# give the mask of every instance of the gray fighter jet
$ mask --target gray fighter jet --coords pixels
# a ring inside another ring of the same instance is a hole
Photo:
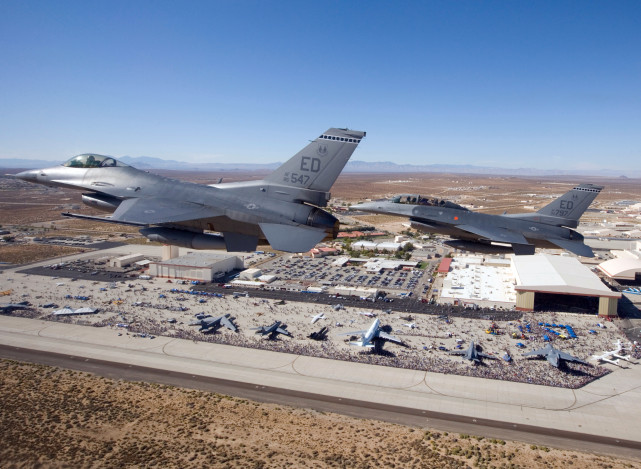
[[[218,249],[225,248],[229,251],[254,251],[260,239],[265,240],[275,249],[290,252],[305,252],[326,237],[335,238],[339,228],[339,220],[319,207],[325,207],[330,197],[329,190],[366,132],[330,128],[263,180],[216,184],[207,186],[170,179],[133,168],[111,157],[92,154],[79,155],[56,167],[22,172],[15,177],[35,183],[83,190],[82,201],[89,206],[113,213],[110,217],[97,217],[68,213],[62,215],[79,218],[139,226],[142,234],[153,241],[196,249]]]
[[[495,359],[493,356],[477,351],[475,342],[472,340],[467,350],[463,351],[464,350],[458,351],[452,351],[448,354],[454,355],[458,355],[463,356],[464,359],[471,361],[475,364],[480,363],[482,358]]]
[[[282,334],[287,336],[291,336],[290,332],[286,330],[288,325],[283,324],[279,321],[275,321],[272,325],[268,326],[263,326],[258,328],[254,328],[251,330],[256,330],[256,334],[260,334],[263,336],[267,335],[270,340],[274,339],[279,335],[277,334]]]
[[[581,216],[601,191],[602,187],[590,184],[581,184],[536,212],[530,213],[496,215],[474,212],[452,202],[415,195],[400,195],[388,201],[376,201],[352,206],[350,209],[376,213],[396,215],[409,217],[411,226],[420,231],[448,235],[458,241],[447,243],[456,248],[484,252],[513,252],[518,255],[534,254],[536,247],[564,249],[580,256],[593,257],[592,249],[583,242],[583,235],[572,229],[577,227]]]
[[[201,326],[199,331],[206,333],[210,333],[215,332],[223,326],[236,333],[237,329],[230,318],[230,314],[226,314],[218,317],[204,317],[188,324],[192,326],[197,325]]]
[[[560,366],[561,360],[580,363],[587,365],[588,363],[567,353],[561,351],[552,347],[552,345],[548,343],[544,348],[536,350],[523,354],[523,356],[530,356],[545,357],[549,363],[553,366],[557,368]]]

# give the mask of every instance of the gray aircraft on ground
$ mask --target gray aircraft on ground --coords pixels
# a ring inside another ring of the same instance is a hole
[[[463,356],[464,359],[471,361],[475,364],[479,364],[482,358],[495,359],[492,355],[487,354],[477,351],[476,344],[472,340],[467,350],[453,351],[449,352],[449,354],[454,355],[458,355]]]
[[[229,313],[222,316],[216,317],[204,317],[196,321],[189,323],[190,326],[201,326],[199,331],[207,333],[215,332],[223,326],[232,331],[236,333],[237,329],[230,317]]]
[[[23,180],[41,184],[83,190],[82,201],[92,207],[114,213],[109,217],[98,217],[64,212],[64,216],[139,226],[142,234],[151,240],[194,249],[226,249],[230,251],[254,251],[261,240],[265,240],[275,249],[288,252],[305,252],[326,237],[335,238],[339,229],[339,221],[320,207],[326,207],[330,196],[329,190],[366,133],[345,129],[330,128],[263,180],[203,185],[175,180],[136,169],[111,157],[94,154],[79,155],[56,167],[21,172],[15,176]]]
[[[31,305],[28,301],[22,301],[24,302],[16,303],[9,303],[0,305],[0,312],[5,313],[10,313],[16,310],[30,309]]]
[[[286,335],[291,337],[291,333],[287,329],[287,325],[282,323],[279,321],[275,321],[272,325],[268,326],[262,326],[258,328],[254,328],[251,330],[256,330],[256,334],[260,334],[263,336],[267,335],[270,340],[274,339],[280,334]]]
[[[401,195],[387,201],[376,201],[354,205],[350,209],[375,213],[396,215],[408,217],[413,228],[423,232],[442,234],[457,239],[447,243],[454,248],[484,252],[513,252],[518,255],[534,254],[536,247],[549,248],[561,248],[580,256],[593,257],[594,253],[590,247],[584,244],[582,235],[573,229],[577,227],[581,216],[601,191],[603,187],[590,184],[581,184],[536,212],[528,213],[495,215],[473,212],[453,202],[415,195]]]
[[[536,350],[523,354],[523,356],[531,356],[542,357],[546,358],[549,363],[554,367],[559,368],[561,361],[567,361],[580,363],[588,366],[588,363],[565,352],[558,350],[548,343],[544,348]]]

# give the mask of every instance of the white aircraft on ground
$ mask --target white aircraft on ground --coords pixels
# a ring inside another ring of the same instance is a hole
[[[345,333],[340,335],[355,335],[360,334],[360,341],[348,342],[352,345],[363,347],[374,348],[378,351],[381,350],[383,342],[388,341],[403,345],[403,341],[382,331],[380,325],[380,321],[377,317],[367,331],[358,331]]]
[[[326,318],[324,314],[325,313],[320,313],[312,317],[311,324],[313,324],[322,319],[324,319]]]
[[[610,363],[618,366],[619,359],[624,360],[630,362],[631,354],[625,355],[620,354],[624,348],[622,343],[620,339],[615,343],[616,347],[616,350],[605,352],[600,355],[593,355],[592,358],[597,361]]]
[[[372,312],[359,312],[360,315],[366,316],[371,318],[376,317],[376,314]]]

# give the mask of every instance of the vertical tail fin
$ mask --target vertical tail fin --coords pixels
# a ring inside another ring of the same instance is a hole
[[[322,192],[328,192],[361,140],[365,136],[366,132],[344,129],[330,128],[263,180],[276,184]]]
[[[558,223],[549,223],[574,228],[578,226],[578,221],[582,215],[601,191],[604,187],[591,184],[580,184],[565,194],[539,210],[537,214],[558,219]]]

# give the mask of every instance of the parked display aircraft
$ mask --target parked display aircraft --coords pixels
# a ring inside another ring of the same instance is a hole
[[[237,329],[230,317],[229,313],[222,316],[216,317],[204,317],[196,321],[189,323],[190,326],[197,325],[201,326],[199,331],[207,333],[215,332],[223,326],[236,333]]]
[[[472,340],[467,350],[463,351],[464,350],[458,351],[452,351],[448,354],[454,355],[458,355],[463,356],[464,359],[471,361],[475,364],[480,363],[482,358],[495,359],[492,355],[490,355],[477,351],[476,344]]]
[[[557,368],[558,368],[562,360],[566,361],[575,362],[587,365],[588,363],[569,354],[561,351],[553,347],[548,343],[544,348],[536,350],[523,354],[523,356],[530,356],[545,357],[550,364]]]
[[[290,332],[286,330],[288,325],[283,324],[279,321],[275,321],[272,325],[268,326],[263,326],[258,328],[254,328],[251,330],[256,330],[256,334],[260,334],[263,336],[267,335],[270,340],[275,339],[278,334],[282,334],[287,336],[291,336]]]
[[[593,355],[592,358],[597,361],[610,363],[618,366],[619,359],[624,360],[630,362],[631,354],[625,355],[622,354],[624,348],[622,343],[620,339],[615,343],[617,348],[613,351],[605,352],[600,355]]]
[[[319,313],[319,314],[312,316],[311,324],[313,324],[322,319],[324,319],[326,318],[324,314],[325,313]]]
[[[360,334],[360,340],[355,342],[350,342],[350,345],[360,346],[361,347],[376,348],[376,351],[380,351],[383,342],[390,341],[399,344],[403,344],[403,342],[399,339],[382,331],[380,325],[380,321],[377,317],[373,322],[369,329],[366,331],[359,331],[344,333],[340,335],[356,335]]]
[[[313,340],[319,341],[323,341],[327,339],[328,329],[328,327],[323,327],[318,331],[312,332],[308,337]]]
[[[24,302],[16,303],[9,303],[0,305],[0,312],[5,313],[10,313],[15,310],[27,309],[31,307],[31,304],[27,301],[22,301]]]
[[[536,212],[530,213],[496,215],[474,212],[452,202],[415,195],[401,195],[387,201],[376,201],[355,205],[350,209],[375,213],[396,215],[409,217],[411,227],[423,232],[443,234],[457,239],[449,244],[455,248],[485,252],[502,252],[509,250],[517,254],[533,254],[536,247],[553,248],[561,248],[580,256],[593,257],[592,249],[583,242],[583,235],[572,229],[577,227],[581,216],[601,191],[603,187],[590,184],[581,184]]]
[[[224,183],[206,186],[167,178],[136,169],[108,156],[85,154],[74,157],[61,166],[21,172],[15,176],[23,180],[41,184],[83,190],[82,201],[89,206],[113,213],[109,218],[67,213],[62,215],[79,218],[139,226],[142,234],[151,240],[194,249],[226,249],[230,251],[254,251],[260,240],[265,240],[275,249],[288,252],[305,252],[327,237],[336,238],[340,224],[335,217],[320,208],[326,206],[330,197],[329,190],[366,132],[330,128],[267,177],[258,181]]]

